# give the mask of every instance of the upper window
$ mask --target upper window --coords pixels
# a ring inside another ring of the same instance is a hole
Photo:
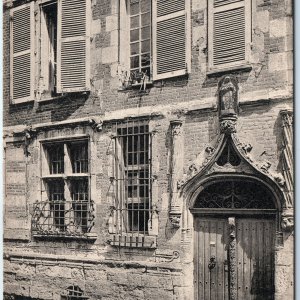
[[[57,80],[57,2],[51,2],[42,6],[41,7],[41,72],[40,76],[41,92],[43,96],[53,96],[56,94]]]
[[[151,1],[140,1],[142,0],[135,1],[131,0],[130,3],[130,69],[132,78],[134,82],[139,82],[145,75],[148,82],[150,80],[151,68]]]
[[[123,0],[121,3],[121,29],[120,44],[121,42],[120,60],[125,69],[129,71],[129,83],[133,85],[160,79],[187,74],[190,69],[190,4],[189,0]]]
[[[90,0],[71,0],[49,1],[44,0],[40,7],[39,11],[34,11],[34,1],[11,9],[11,41],[10,52],[11,56],[10,79],[11,99],[12,103],[18,103],[31,100],[48,98],[62,93],[84,91],[89,90],[90,85],[89,72],[90,68],[89,59],[90,44],[88,23],[90,20]]]
[[[212,0],[208,2],[208,35],[209,57],[209,70],[218,69],[223,69],[227,67],[238,66],[245,64],[249,61],[249,52],[251,41],[251,0]]]

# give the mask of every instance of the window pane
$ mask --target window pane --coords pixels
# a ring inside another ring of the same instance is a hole
[[[70,151],[70,155],[72,166],[72,172],[75,173],[87,173],[88,171],[88,146],[87,142],[82,142],[78,143],[73,143],[69,144]]]
[[[148,26],[141,29],[141,37],[144,41],[144,39],[149,39],[150,37],[150,27]]]
[[[143,67],[146,66],[150,65],[150,55],[149,53],[147,54],[143,54],[141,57],[141,64]]]
[[[141,0],[141,10],[142,14],[144,12],[150,11],[151,9],[151,1],[149,0]]]
[[[139,66],[139,56],[133,56],[135,57],[131,57],[131,68],[138,68]]]
[[[149,52],[150,52],[150,40],[145,40],[147,41],[143,41],[141,44],[141,51],[142,53]]]
[[[141,16],[141,20],[142,26],[150,25],[150,13],[145,13],[147,14],[142,14]]]
[[[135,28],[139,27],[139,16],[134,16],[136,17],[131,17],[131,21],[130,26],[131,30],[133,28]]]
[[[49,159],[49,170],[50,174],[59,174],[64,173],[64,145],[62,144],[54,144],[46,147]]]
[[[136,30],[131,30],[130,33],[130,42],[133,42],[139,40],[139,29],[134,29]]]
[[[135,43],[130,45],[131,49],[131,55],[138,54],[139,54],[139,43]]]
[[[139,13],[139,1],[133,1],[131,0],[130,7],[130,15],[134,15]]]

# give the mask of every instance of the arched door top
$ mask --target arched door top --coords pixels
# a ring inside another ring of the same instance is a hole
[[[246,180],[248,181],[236,180],[224,180],[222,183],[218,182],[213,183],[208,186],[199,193],[194,203],[194,208],[215,209],[227,209],[231,210],[242,209],[260,209],[275,210],[276,206],[273,200],[273,195],[266,187],[259,183],[254,181]]]

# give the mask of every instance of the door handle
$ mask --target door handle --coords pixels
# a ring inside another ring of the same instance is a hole
[[[208,265],[208,267],[211,271],[214,267],[215,269],[216,263],[216,257],[215,256],[211,256],[210,261]]]

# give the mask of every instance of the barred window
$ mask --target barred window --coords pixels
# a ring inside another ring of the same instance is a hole
[[[44,142],[42,145],[42,178],[41,182],[42,186],[42,202],[35,202],[32,223],[32,228],[35,233],[44,234],[79,235],[83,235],[91,230],[93,223],[93,203],[90,198],[89,150],[88,139],[76,140],[53,142]]]
[[[115,148],[115,175],[116,183],[116,206],[118,222],[117,229],[120,232],[143,234],[147,234],[149,221],[151,214],[151,138],[149,131],[149,127],[147,123],[129,122],[125,124],[118,124],[116,129]]]
[[[77,286],[73,285],[72,286],[68,287],[66,294],[67,295],[62,295],[61,298],[63,300],[71,300],[86,299],[84,300],[90,299],[86,296],[84,296],[84,291]]]

